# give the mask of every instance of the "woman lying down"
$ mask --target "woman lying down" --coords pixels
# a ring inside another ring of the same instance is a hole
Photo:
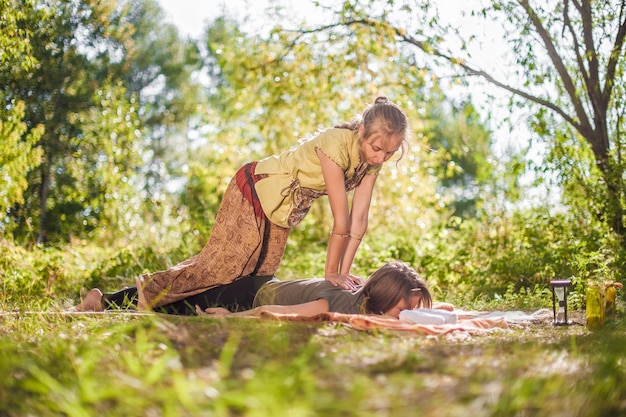
[[[454,308],[448,303],[434,303],[425,282],[413,268],[401,262],[390,262],[375,271],[362,287],[354,291],[346,290],[333,284],[322,278],[314,278],[282,281],[270,276],[249,276],[240,278],[230,284],[222,285],[173,303],[153,308],[154,311],[169,314],[223,316],[258,316],[263,312],[299,315],[309,317],[328,312],[351,314],[378,314],[423,324],[440,324],[456,322],[456,316],[448,311]],[[141,296],[136,287],[129,287],[117,292],[104,294],[99,289],[92,289],[83,301],[76,307],[76,311],[98,311],[128,308],[146,308],[141,301]]]

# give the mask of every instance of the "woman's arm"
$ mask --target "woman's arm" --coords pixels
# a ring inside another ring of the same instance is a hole
[[[254,308],[249,310],[237,312],[230,312],[226,309],[222,308],[208,308],[202,311],[199,306],[196,306],[197,315],[223,317],[223,316],[234,317],[259,316],[264,312],[287,314],[296,314],[302,316],[311,317],[329,311],[329,305],[327,300],[322,299],[295,305],[266,305]]]
[[[364,177],[359,185],[355,188],[352,203],[352,208],[350,214],[350,236],[345,248],[340,267],[340,274],[345,275],[349,275],[353,260],[361,241],[367,230],[368,222],[368,216],[373,190],[377,175],[369,174]]]
[[[347,194],[345,190],[345,177],[342,169],[324,153],[319,148],[316,151],[321,164],[322,170],[333,218],[333,224],[332,231],[329,238],[325,268],[325,277],[328,281],[345,289],[354,289],[354,282],[346,276],[339,274],[339,268],[343,258],[350,231],[350,223]]]

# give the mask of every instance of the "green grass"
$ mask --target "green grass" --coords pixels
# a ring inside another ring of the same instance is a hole
[[[0,411],[3,416],[335,416],[609,416],[626,414],[626,372],[622,357],[626,339],[625,323],[620,319],[591,334],[583,326],[555,327],[549,324],[507,330],[460,340],[445,337],[431,338],[398,332],[360,332],[341,325],[283,322],[267,320],[113,314],[71,316],[50,313],[16,313],[0,317]]]
[[[164,251],[86,247],[26,250],[7,244],[0,246],[0,410],[0,417],[97,416],[209,416],[214,417],[281,416],[367,417],[372,416],[473,416],[626,416],[626,371],[622,353],[626,344],[626,322],[621,315],[602,330],[590,333],[584,326],[555,327],[548,323],[461,338],[440,337],[432,338],[407,333],[383,331],[365,332],[326,323],[300,323],[253,319],[223,319],[118,313],[70,315],[60,313],[77,302],[80,290],[99,285],[104,290],[118,289],[143,270],[157,270],[179,258]],[[496,294],[469,292],[466,285],[436,288],[435,298],[467,309],[532,310],[552,304],[548,291],[540,286],[521,290],[510,284]],[[302,262],[292,261],[298,267],[317,264],[323,256],[312,252]],[[579,319],[581,302],[571,303],[572,317]],[[293,276],[307,275],[307,270],[285,269]]]

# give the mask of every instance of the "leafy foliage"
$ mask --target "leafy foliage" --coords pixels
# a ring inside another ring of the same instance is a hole
[[[44,131],[43,125],[29,126],[23,121],[25,114],[25,107],[24,102],[13,99],[4,98],[9,93],[4,87],[0,92],[0,99],[7,104],[0,109],[0,229],[4,232],[9,225],[8,214],[14,206],[24,203],[24,193],[28,185],[27,178],[28,172],[37,167],[42,161],[42,149],[37,144]],[[9,73],[26,80],[37,63],[32,54],[32,46],[29,41],[30,31],[24,28],[23,22],[27,19],[27,13],[34,11],[32,2],[22,2],[23,9],[18,8],[15,1],[3,1],[0,5],[0,51],[0,73]]]
[[[28,187],[27,176],[28,172],[35,168],[42,162],[42,149],[36,145],[44,130],[42,124],[27,132],[27,125],[22,121],[24,114],[24,102],[19,102],[10,110],[5,111],[0,124],[0,229],[5,229],[9,222],[7,215],[14,206],[24,203],[24,192]]]
[[[163,201],[162,182],[159,178],[160,188],[150,194],[137,195],[141,178],[138,166],[151,158],[159,166],[163,166],[157,154],[168,155],[158,139],[171,132],[195,111],[196,90],[188,77],[198,63],[194,48],[184,46],[171,26],[158,24],[158,20],[163,18],[154,2],[147,0],[141,2],[87,1],[70,2],[51,0],[40,2],[35,9],[30,2],[23,2],[7,12],[7,24],[19,21],[14,37],[24,40],[28,60],[3,60],[1,77],[3,104],[9,110],[22,100],[25,107],[23,120],[30,128],[40,124],[46,128],[37,140],[43,155],[42,163],[30,171],[23,204],[13,205],[11,214],[17,226],[11,228],[16,238],[26,241],[32,239],[31,228],[37,229],[35,242],[69,241],[71,236],[94,237],[91,233],[98,227],[110,229],[111,209],[107,202],[118,201],[121,208],[140,207],[148,195],[151,201]],[[145,161],[138,159],[140,142],[148,132],[150,140],[141,144]],[[95,177],[102,173],[108,160],[106,186]],[[122,232],[128,229],[133,213],[125,216],[126,226],[120,224]],[[105,100],[96,99],[93,92],[103,92]],[[156,211],[153,216],[161,216],[163,212]],[[18,56],[15,49],[9,56]],[[148,25],[159,29],[149,30]]]
[[[494,186],[494,175],[495,169],[491,150],[492,144],[491,134],[485,128],[478,113],[471,103],[464,103],[458,109],[454,109],[449,115],[442,111],[443,105],[432,103],[427,110],[433,113],[430,117],[434,123],[429,144],[437,150],[441,161],[438,167],[437,176],[440,180],[440,192],[453,194],[449,205],[456,215],[462,217],[473,217],[483,210],[483,201],[495,197]]]
[[[562,138],[580,136],[584,142],[574,139],[576,153],[584,146],[583,154],[590,151],[593,157],[583,169],[593,186],[586,189],[584,203],[595,208],[596,212],[618,235],[623,236],[623,203],[624,199],[622,149],[624,126],[624,102],[618,98],[624,83],[624,42],[626,38],[626,7],[623,2],[557,1],[533,4],[526,0],[512,1],[493,1],[482,9],[469,12],[465,17],[478,23],[497,22],[504,40],[510,47],[506,57],[511,64],[506,74],[501,74],[497,68],[484,69],[472,57],[470,43],[484,41],[475,35],[458,40],[454,26],[437,24],[436,29],[425,34],[421,28],[408,27],[383,15],[368,20],[365,24],[374,25],[384,24],[397,32],[402,41],[449,63],[463,75],[476,76],[513,95],[511,102],[512,108],[529,108],[534,117],[532,128],[551,147],[564,147]],[[571,183],[575,182],[566,164],[555,167]],[[437,30],[450,36],[437,38]]]

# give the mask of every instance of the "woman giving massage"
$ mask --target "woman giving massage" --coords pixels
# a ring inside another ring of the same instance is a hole
[[[264,312],[295,314],[303,316],[314,316],[321,313],[332,312],[351,314],[377,314],[399,318],[401,311],[419,308],[433,308],[432,298],[425,282],[412,267],[400,262],[390,262],[375,271],[362,287],[356,290],[345,290],[322,278],[313,278],[288,281],[282,281],[270,276],[251,276],[243,277],[229,284],[222,285],[178,301],[155,308],[155,312],[190,315],[197,314],[215,316],[257,316]],[[81,304],[76,307],[76,311],[99,311],[137,306],[137,302],[141,295],[135,286],[114,293],[104,294],[99,289],[92,289]],[[449,310],[452,306],[445,303],[438,303],[434,308]]]
[[[356,252],[367,230],[369,210],[375,183],[382,166],[399,151],[399,159],[404,153],[410,132],[407,117],[401,108],[382,95],[351,121],[321,130],[292,148],[275,155],[244,164],[233,176],[222,198],[208,241],[199,253],[165,270],[139,276],[135,284],[142,288],[146,307],[153,308],[176,302],[218,286],[229,284],[249,276],[275,276],[286,248],[290,231],[302,221],[315,201],[326,194],[332,212],[333,224],[328,240],[324,278],[335,286],[350,290],[362,285],[363,280],[350,272]]]

